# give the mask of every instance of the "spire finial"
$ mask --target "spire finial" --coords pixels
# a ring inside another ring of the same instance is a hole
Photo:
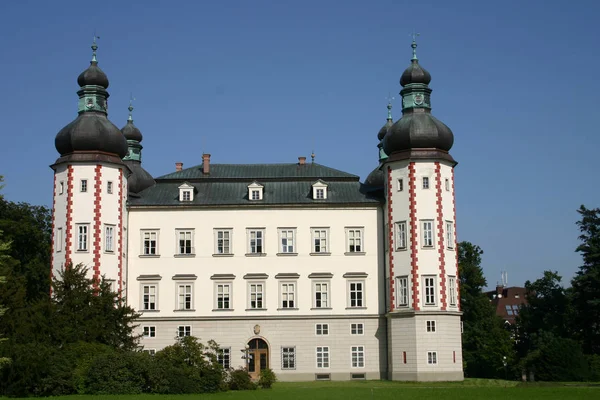
[[[129,112],[128,121],[129,121],[133,122],[132,113],[134,109],[132,103],[135,99],[132,94],[131,92],[130,95],[130,99],[128,108]]]
[[[388,96],[385,98],[388,100],[387,109],[388,110],[387,119],[391,121],[392,120],[392,116],[391,112],[392,108],[392,102],[395,98],[396,97],[392,97],[388,92]]]
[[[315,161],[315,156],[314,149],[311,153],[311,160],[313,164]]]
[[[93,51],[92,58],[91,62],[97,63],[96,52],[96,51],[98,47],[96,43],[96,40],[100,38],[100,36],[97,36],[95,32],[94,33],[93,42],[91,47]]]
[[[412,41],[411,46],[413,50],[413,53],[412,60],[417,61],[418,61],[417,55],[416,54],[416,50],[417,46],[416,39],[419,35],[420,37],[420,33],[413,32],[411,35],[413,40]]]

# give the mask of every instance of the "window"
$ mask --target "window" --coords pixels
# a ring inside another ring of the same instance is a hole
[[[453,249],[454,247],[455,241],[454,236],[453,223],[450,221],[446,221],[446,245],[448,249]]]
[[[427,354],[427,363],[430,365],[436,365],[437,363],[437,352],[435,351],[429,351]]]
[[[263,309],[264,303],[263,305],[264,297],[264,283],[249,283],[249,309]]]
[[[260,200],[260,190],[256,189],[252,189],[254,190],[251,190],[251,199],[254,200]]]
[[[157,285],[143,285],[142,290],[142,310],[157,310]]]
[[[401,276],[397,278],[398,305],[400,307],[409,307],[409,285],[408,276]]]
[[[312,186],[312,198],[315,200],[322,200],[327,199],[327,184],[321,180],[317,180],[319,181],[314,182]]]
[[[110,225],[106,225],[105,228],[105,251],[108,252],[114,252],[114,229],[115,227]]]
[[[328,229],[316,229],[312,229],[313,244],[312,249],[313,253],[328,253]]]
[[[227,369],[231,368],[231,348],[227,347],[228,348],[220,348],[218,351],[217,356],[217,360],[220,365],[225,369]]]
[[[295,362],[296,356],[296,351],[295,347],[282,347],[281,349],[282,365],[281,369],[286,370],[292,370],[296,368]]]
[[[425,294],[425,305],[435,305],[436,303],[435,288],[435,278],[431,276],[425,276],[424,278]]]
[[[405,250],[407,247],[406,221],[401,221],[403,222],[397,222],[396,225],[396,249],[401,250]]]
[[[178,287],[178,310],[192,310],[192,284],[179,284]]]
[[[426,323],[426,331],[431,333],[436,332],[436,321],[432,320],[427,320]]]
[[[433,247],[433,221],[431,220],[425,220],[421,222],[422,232],[422,241],[423,239],[422,246],[425,247]]]
[[[112,181],[108,181],[107,184],[107,192],[108,194],[112,194],[113,192],[113,183]]]
[[[56,241],[55,248],[56,246],[56,252],[60,252],[62,251],[63,241],[63,232],[62,228],[58,228],[57,230]]]
[[[295,253],[295,229],[279,229],[280,243],[280,250],[279,248],[280,253]]]
[[[60,181],[59,184],[58,194],[61,195],[64,193],[64,182],[62,181]]]
[[[143,352],[148,354],[152,356],[154,356],[156,354],[156,350],[154,349],[144,349]]]
[[[195,187],[192,185],[186,182],[183,183],[183,184],[178,187],[179,191],[179,201],[184,202],[189,202],[193,201],[194,197],[194,191]]]
[[[280,286],[281,292],[281,308],[295,308],[296,304],[295,301],[295,283],[291,282],[281,282]]]
[[[401,178],[397,180],[397,191],[403,191],[404,187],[403,183],[403,179]]]
[[[352,253],[357,253],[364,252],[362,241],[363,235],[363,228],[347,228],[346,230],[347,244],[346,249],[347,247],[347,252]]]
[[[193,243],[193,230],[181,230],[177,232],[178,240],[178,255],[190,255],[194,254],[194,249],[192,245]]]
[[[143,255],[158,255],[157,247],[158,235],[158,231],[142,231],[143,245]]]
[[[253,254],[260,254],[264,253],[263,243],[264,239],[264,229],[248,229],[248,253]]]
[[[315,300],[314,307],[317,308],[329,308],[329,299],[328,301],[329,293],[329,284],[324,282],[315,282],[314,285]]]
[[[429,189],[429,177],[422,177],[422,188],[425,189]]]
[[[363,335],[364,333],[364,324],[362,323],[352,323],[351,326],[351,334],[354,335]]]
[[[78,243],[77,250],[80,251],[88,251],[88,242],[89,224],[78,224],[77,227],[78,239]]]
[[[449,303],[452,307],[457,305],[457,300],[456,281],[456,277],[452,276],[448,276],[449,294]]]
[[[177,331],[178,338],[179,337],[191,336],[191,326],[187,325],[188,326],[178,326]]]
[[[262,200],[263,198],[263,192],[264,186],[256,182],[254,182],[248,186],[248,198],[252,201]]]
[[[329,347],[327,346],[320,346],[316,348],[316,367],[319,368],[329,368]]]
[[[144,326],[143,329],[143,336],[144,338],[148,338],[155,337],[156,335],[156,327],[154,326]]]
[[[216,247],[215,250],[215,254],[231,254],[231,240],[232,230],[219,229],[215,231],[215,243]]]
[[[80,192],[87,192],[88,184],[87,179],[82,179],[80,182]]]
[[[216,284],[216,309],[222,309],[226,310],[231,308],[231,283],[224,283],[222,284]]]
[[[364,282],[359,282],[351,281],[347,284],[349,284],[349,307],[355,308],[364,306]]]
[[[191,190],[183,190],[182,193],[182,201],[191,201]]]
[[[317,324],[315,325],[316,329],[315,334],[318,336],[325,336],[329,334],[329,325],[327,324]]]
[[[323,188],[316,188],[315,191],[315,199],[325,199],[325,189]]]
[[[363,368],[365,365],[365,355],[364,346],[352,346],[351,349],[351,367],[356,368]]]
[[[448,178],[445,178],[445,189],[446,191],[450,191],[450,183]]]
[[[507,315],[512,316],[514,315],[512,308],[512,306],[510,305],[505,305],[505,308]]]

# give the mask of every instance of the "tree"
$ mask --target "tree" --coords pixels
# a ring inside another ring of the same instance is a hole
[[[495,314],[495,310],[483,290],[487,283],[481,267],[481,256],[483,252],[480,247],[469,242],[460,242],[458,247],[459,255],[459,266],[461,305],[463,326],[463,358],[465,362],[465,372],[466,376],[488,378],[505,376],[503,361],[506,356],[506,361],[512,364],[514,357],[514,353],[510,334],[504,327],[503,321]]]
[[[575,321],[574,325],[577,329],[577,335],[582,341],[583,348],[585,353],[599,355],[600,351],[600,208],[588,209],[582,205],[578,211],[581,216],[581,220],[577,222],[581,234],[579,238],[581,243],[576,250],[582,255],[583,263],[572,281],[573,301],[575,312]]]

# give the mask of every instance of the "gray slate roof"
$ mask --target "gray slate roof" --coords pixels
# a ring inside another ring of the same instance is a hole
[[[304,165],[294,164],[210,164],[210,175],[203,175],[201,165],[158,177],[155,185],[144,190],[135,197],[130,197],[129,201],[130,207],[156,206],[163,207],[242,206],[253,207],[285,205],[313,206],[354,204],[377,205],[379,200],[366,193],[357,176],[318,164],[308,163]],[[328,185],[327,200],[312,200],[312,186],[319,178]],[[194,200],[190,202],[179,202],[179,187],[184,182],[194,186]],[[248,187],[254,180],[264,186],[263,200],[248,200]]]

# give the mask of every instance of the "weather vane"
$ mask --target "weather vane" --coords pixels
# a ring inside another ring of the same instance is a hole
[[[413,55],[412,60],[417,60],[416,51],[417,46],[416,39],[419,35],[420,37],[420,33],[414,32],[413,30],[413,33],[409,36],[412,36],[412,42],[411,46],[413,50]]]
[[[130,98],[128,110],[129,110],[129,115],[128,119],[129,121],[133,121],[132,117],[132,113],[134,109],[133,105],[132,104],[133,101],[136,100],[133,96],[133,95],[130,91]]]
[[[97,62],[96,55],[96,51],[98,47],[96,43],[96,40],[100,38],[100,36],[96,35],[96,33],[94,30],[93,43],[91,47],[93,51],[92,62]]]
[[[392,101],[396,98],[390,95],[392,94],[388,93],[388,95],[386,98],[386,99],[388,102],[387,107],[388,111],[388,115],[387,117],[390,121],[392,118],[391,112],[392,108]]]

